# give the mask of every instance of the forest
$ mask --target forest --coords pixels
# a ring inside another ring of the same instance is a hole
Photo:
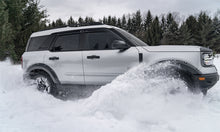
[[[164,45],[195,45],[207,47],[212,49],[216,53],[220,53],[220,10],[216,11],[214,16],[206,11],[200,11],[196,14],[190,15],[183,18],[180,13],[172,12],[168,12],[164,14],[159,15],[154,15],[150,10],[146,9],[146,13],[142,13],[139,9],[135,13],[125,14],[120,17],[112,16],[104,16],[100,19],[96,20],[90,16],[84,17],[80,16],[75,20],[71,15],[67,21],[64,21],[60,18],[56,20],[48,20],[49,13],[48,15],[46,8],[41,5],[39,0],[0,0],[0,61],[5,59],[6,57],[10,57],[15,63],[19,63],[21,56],[25,50],[26,45],[29,38],[32,33],[37,31],[50,29],[69,26],[74,27],[86,25],[90,23],[96,22],[100,22],[104,24],[116,26],[121,28],[133,34],[151,46]]]

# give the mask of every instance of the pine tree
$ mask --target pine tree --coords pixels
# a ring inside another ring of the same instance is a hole
[[[117,27],[123,28],[122,27],[122,25],[121,20],[122,19],[118,18],[117,23]]]
[[[150,26],[152,23],[153,18],[151,14],[150,10],[148,10],[147,15],[144,21],[144,29],[147,30]]]
[[[214,45],[218,39],[218,36],[214,26],[212,20],[205,12],[201,12],[199,15],[198,20],[198,28],[199,30],[197,39],[196,37],[197,41],[197,45],[201,45],[201,46],[213,48],[214,46]]]
[[[165,32],[166,32],[167,29],[166,24],[166,20],[164,16],[164,14],[161,19],[161,22],[162,34]]]
[[[128,19],[127,28],[126,30],[131,33],[132,27],[132,21],[129,15]]]
[[[136,36],[139,36],[140,31],[141,31],[142,22],[141,13],[139,9],[137,12],[132,15],[131,23],[130,32]]]
[[[108,16],[107,23],[108,25],[112,25],[112,17],[110,16]]]
[[[9,56],[13,59],[17,59],[17,57],[14,50],[13,40],[12,40],[14,37],[13,32],[11,26],[10,22],[9,24],[8,21],[8,10],[6,9],[6,5],[4,1],[0,1],[0,19],[1,17],[0,22],[0,60],[4,60],[5,58],[5,57]]]
[[[126,26],[127,23],[125,15],[123,15],[122,18],[122,28],[125,29],[126,29],[127,25]]]
[[[151,27],[149,27],[145,33],[145,36],[144,41],[149,45],[154,45],[153,42],[153,33]]]
[[[102,21],[104,25],[105,24],[108,24],[108,19],[104,16]]]
[[[52,28],[55,28],[56,26],[56,24],[54,20],[51,25]]]
[[[65,22],[64,23],[60,17],[59,19],[57,19],[55,23],[56,27],[62,27],[66,25]]]
[[[160,25],[159,18],[156,16],[153,21],[151,25],[150,31],[152,32],[152,45],[159,45],[162,38],[162,30]]]
[[[88,15],[85,19],[85,24],[89,24],[94,22],[93,18],[92,17],[88,17]]]
[[[72,17],[71,15],[67,22],[68,26],[77,26],[77,22],[74,21]]]
[[[114,17],[112,17],[111,24],[112,26],[116,26],[117,24],[117,19],[114,15]]]
[[[78,21],[79,26],[84,24],[84,21],[82,17],[80,17],[79,16]]]
[[[185,22],[188,28],[190,33],[192,36],[193,40],[193,44],[197,44],[198,42],[195,41],[198,39],[198,34],[199,30],[198,27],[198,23],[196,17],[195,17],[191,15],[186,19],[186,22]]]
[[[39,1],[35,0],[4,0],[5,3],[7,7],[8,17],[8,22],[10,26],[11,24],[11,30],[7,31],[12,33],[9,34],[13,34],[13,37],[9,37],[10,35],[6,36],[12,41],[13,41],[11,45],[10,44],[10,49],[16,54],[10,53],[10,54],[15,61],[18,62],[25,49],[27,41],[28,41],[30,35],[34,32],[42,29],[46,27],[46,24],[47,20],[42,18],[46,18],[46,11],[41,9],[39,5]]]
[[[179,30],[178,41],[177,45],[178,44],[185,45],[193,45],[194,44],[194,40],[192,34],[191,34],[189,29],[186,23],[184,22],[181,26]]]
[[[166,28],[167,28],[165,32],[163,34],[163,38],[161,42],[162,44],[166,44],[167,46],[167,44],[174,45],[178,43],[178,37],[179,31],[177,22],[174,20],[172,13],[168,13],[166,20]]]
[[[142,28],[142,19],[140,10],[138,10],[135,15],[135,25],[137,32],[140,32]]]
[[[216,42],[214,43],[214,47],[213,47],[219,54],[220,50],[220,20],[216,15],[213,20],[213,24],[215,31],[216,35],[217,39],[216,37]]]

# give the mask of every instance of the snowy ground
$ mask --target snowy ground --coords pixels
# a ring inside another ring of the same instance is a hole
[[[209,92],[207,97],[203,98],[201,94],[197,95],[193,95],[187,91],[184,83],[177,79],[146,76],[143,71],[145,69],[143,64],[120,76],[111,83],[94,92],[90,97],[85,99],[71,100],[64,101],[37,91],[34,86],[28,86],[23,83],[22,78],[22,71],[20,67],[12,65],[7,61],[3,62],[0,62],[0,132],[85,132],[157,132],[220,132],[220,82],[213,87]],[[220,59],[216,59],[215,63],[220,71]],[[176,88],[179,88],[179,92],[173,94],[171,91]]]

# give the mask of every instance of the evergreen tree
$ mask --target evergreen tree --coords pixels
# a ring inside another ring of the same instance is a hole
[[[197,16],[190,16],[179,26],[176,20],[176,16],[169,12],[165,17],[163,14],[160,21],[158,17],[153,17],[149,9],[144,19],[141,15],[140,9],[133,14],[125,16],[124,15],[120,18],[110,16],[106,17],[99,21],[105,24],[116,26],[124,29],[146,42],[150,45],[167,44],[199,45],[211,48],[220,53],[220,18],[218,15],[212,19],[206,12],[202,12]],[[75,21],[71,16],[66,23],[60,19],[58,19],[48,24],[46,12],[47,11],[40,8],[38,0],[0,0],[0,60],[4,60],[8,53],[13,60],[18,61],[21,55],[24,51],[28,40],[30,35],[34,32],[42,29],[65,26],[67,24],[73,26],[73,25],[78,26],[94,22],[94,19],[91,17],[86,17],[85,20],[81,17]]]
[[[176,44],[187,45],[193,45],[194,43],[193,37],[192,34],[191,34],[189,29],[186,23],[184,22],[181,26],[179,30],[178,43]]]
[[[111,24],[112,26],[116,26],[117,24],[117,19],[114,15],[114,17],[112,17]]]
[[[144,29],[147,30],[150,26],[152,23],[153,18],[151,14],[150,10],[148,10],[147,15],[144,21]]]
[[[214,43],[214,47],[213,47],[219,54],[220,50],[220,21],[216,15],[213,20],[213,24],[217,38],[216,37],[216,42]]]
[[[108,19],[104,16],[102,21],[104,25],[105,24],[108,24]]]
[[[193,44],[199,43],[195,41],[198,39],[198,34],[199,30],[198,27],[198,23],[196,17],[195,17],[191,15],[186,19],[186,22],[185,22],[188,28],[190,33],[192,36],[193,40]]]
[[[125,29],[129,32],[133,32],[131,31],[132,29],[132,21],[130,17],[130,15],[128,18],[127,29]]]
[[[52,28],[55,28],[56,26],[56,24],[54,20],[51,25]]]
[[[16,59],[17,57],[14,50],[13,39],[14,37],[13,32],[11,26],[10,22],[9,24],[8,21],[8,10],[6,9],[6,5],[4,1],[0,1],[0,19],[1,17],[0,22],[0,60],[4,60],[5,58],[5,57],[9,56],[13,59]]]
[[[162,38],[162,30],[160,25],[159,18],[156,16],[153,21],[151,25],[151,28],[150,29],[152,33],[152,45],[159,45]]]
[[[12,37],[9,39],[13,41],[12,48],[11,48],[12,50],[14,46],[14,52],[17,54],[12,56],[14,56],[13,59],[18,62],[25,49],[26,45],[27,42],[31,33],[42,29],[46,27],[46,23],[47,21],[45,18],[44,20],[42,19],[46,17],[46,11],[41,9],[37,0],[3,0],[5,3],[7,7],[8,15],[8,23],[10,23],[12,32],[14,37]]]
[[[125,29],[126,29],[127,25],[126,26],[127,23],[125,15],[123,15],[122,18],[122,28]]]
[[[122,27],[122,25],[121,20],[122,19],[118,18],[117,23],[117,27],[123,28]]]
[[[132,15],[131,23],[130,32],[136,36],[140,36],[138,34],[140,33],[142,24],[142,20],[140,10],[137,11],[137,12]]]
[[[72,17],[72,15],[68,20],[67,22],[68,26],[77,26],[77,22],[74,21]]]
[[[167,27],[166,26],[166,20],[164,16],[164,14],[161,19],[161,22],[162,34],[165,32],[166,32]]]
[[[108,16],[107,23],[108,25],[112,25],[112,17],[110,16]]]
[[[85,19],[85,24],[89,24],[94,22],[93,18],[92,17],[88,17],[88,15]]]
[[[138,10],[135,15],[135,21],[134,25],[138,33],[139,32],[142,30],[142,19],[140,10]]]
[[[205,12],[201,12],[199,15],[198,20],[198,28],[199,30],[197,39],[196,37],[197,41],[197,45],[199,45],[207,47],[213,48],[215,43],[216,43],[217,40],[218,42],[218,35],[213,24],[212,20]]]
[[[66,25],[65,22],[61,21],[63,20],[59,18],[60,19],[57,19],[55,23],[56,27],[62,27]]]
[[[79,17],[78,22],[79,26],[84,24],[84,21],[82,17]]]
[[[166,24],[166,28],[167,28],[165,32],[163,34],[163,38],[161,42],[162,44],[166,44],[167,46],[167,44],[174,45],[178,43],[178,37],[179,31],[177,22],[174,20],[172,13],[170,13],[167,15]]]
[[[213,20],[213,24],[215,29],[215,31],[219,36],[220,34],[220,19],[219,21],[218,17],[215,16]]]

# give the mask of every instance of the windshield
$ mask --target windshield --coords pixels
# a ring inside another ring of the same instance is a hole
[[[141,40],[136,37],[133,35],[129,33],[122,29],[116,28],[116,30],[129,40],[131,42],[135,45],[138,46],[149,46]]]

